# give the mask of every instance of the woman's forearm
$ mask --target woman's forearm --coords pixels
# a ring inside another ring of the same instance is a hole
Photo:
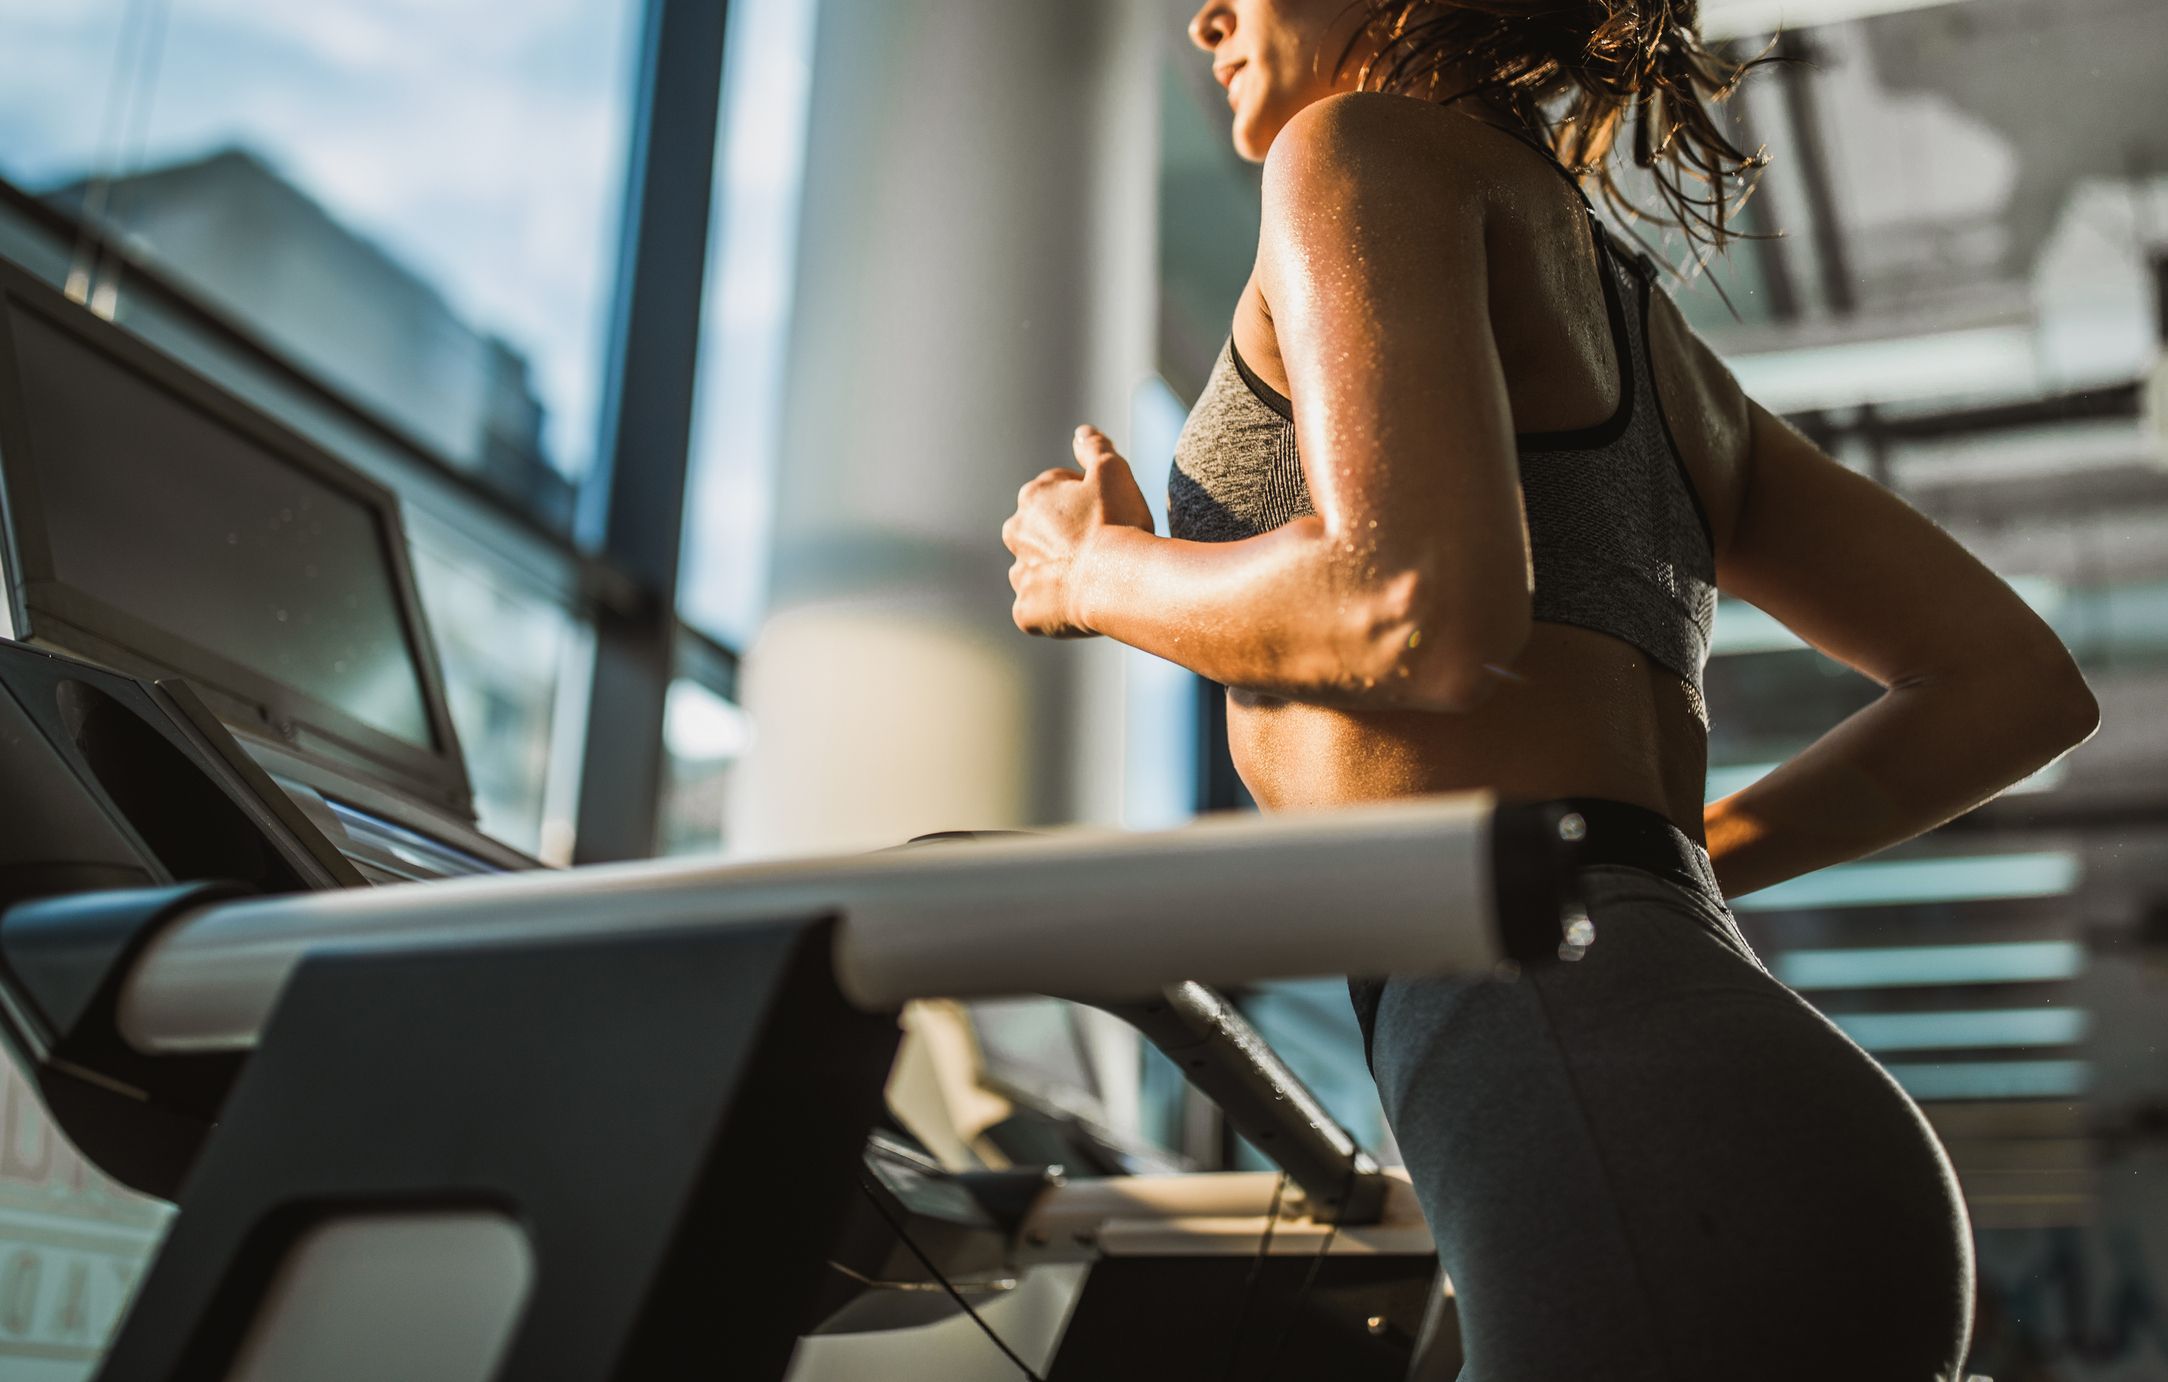
[[[1098,536],[1080,559],[1078,613],[1085,627],[1190,669],[1219,684],[1319,704],[1357,708],[1378,706],[1386,691],[1379,681],[1407,677],[1413,660],[1394,656],[1393,642],[1406,643],[1405,610],[1395,610],[1389,592],[1364,582],[1333,552],[1322,519],[1303,517],[1259,536],[1213,544],[1158,537],[1139,528],[1111,527]]]
[[[1979,805],[2085,740],[2097,724],[2097,709],[2074,671],[2049,659],[2034,672],[2006,665],[1892,688],[1770,774],[1705,808],[1704,825],[1718,880],[1726,897],[1747,893],[1914,838]]]

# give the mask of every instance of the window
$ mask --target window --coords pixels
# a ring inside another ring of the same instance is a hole
[[[731,783],[731,769],[749,742],[750,728],[743,711],[694,680],[679,679],[671,685],[665,714],[666,778],[660,821],[660,853],[676,855],[720,853],[724,847],[725,799]]]
[[[474,0],[327,0],[307,5],[258,5],[229,0],[92,0],[60,5],[0,2],[0,177],[94,223],[263,343],[410,436],[423,449],[514,499],[551,527],[570,524],[575,484],[591,456],[627,122],[629,41],[639,7],[591,0],[507,8]],[[127,266],[80,243],[69,266],[72,285],[109,316],[129,312]]]
[[[0,250],[398,492],[484,831],[553,861],[565,861],[592,640],[585,619],[587,574],[568,537],[579,483],[589,466],[615,257],[637,5],[577,0],[506,9],[467,0],[332,0],[295,7],[220,0],[88,0],[56,6],[0,0]],[[0,1110],[0,1374],[61,1380],[90,1376],[171,1212],[115,1187],[76,1158],[10,1067]],[[73,230],[83,218],[109,232],[107,247]]]
[[[568,793],[553,792],[552,763],[566,757],[557,753],[560,692],[579,682],[584,672],[584,640],[570,615],[546,594],[452,542],[433,542],[418,535],[411,543],[419,592],[443,669],[453,721],[474,793],[479,828],[517,848],[562,862],[560,851],[571,827]]]
[[[750,643],[764,608],[770,513],[793,278],[816,0],[741,0],[731,7],[709,261],[679,605],[687,622],[736,648]]]

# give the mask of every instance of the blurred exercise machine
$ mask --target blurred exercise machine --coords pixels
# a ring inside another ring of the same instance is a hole
[[[1305,816],[1208,819],[1174,832],[949,835],[869,854],[732,865],[665,861],[550,871],[480,834],[391,496],[305,441],[11,267],[0,263],[0,448],[10,639],[0,639],[0,1029],[60,1125],[96,1165],[180,1209],[98,1375],[104,1379],[564,1379],[864,1376],[850,1349],[876,1347],[888,1378],[1213,1376],[1252,1315],[1262,1336],[1251,1351],[1301,1376],[1404,1378],[1441,1326],[1434,1255],[1404,1182],[1379,1171],[1218,994],[1200,984],[1339,972],[1469,971],[1552,960],[1588,942],[1557,811],[1470,795]],[[1165,1049],[1295,1187],[1269,1174],[1069,1177],[1047,1166],[952,1174],[884,1124],[882,1100],[905,1000],[1039,993],[1103,1005]],[[1003,1356],[1027,1334],[1037,1361]]]

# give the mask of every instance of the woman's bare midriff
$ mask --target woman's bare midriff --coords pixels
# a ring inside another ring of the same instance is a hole
[[[1523,682],[1506,684],[1472,713],[1348,710],[1302,703],[1237,688],[1227,694],[1229,744],[1235,767],[1259,805],[1268,811],[1320,807],[1463,790],[1490,789],[1517,801],[1595,795],[1656,809],[1699,840],[1706,765],[1706,735],[1691,707],[1691,693],[1677,676],[1611,636],[1564,625],[1537,623],[1515,669]]]

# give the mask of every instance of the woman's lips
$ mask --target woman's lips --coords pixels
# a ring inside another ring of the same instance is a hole
[[[1235,101],[1235,81],[1246,64],[1246,60],[1239,60],[1233,63],[1214,69],[1214,74],[1226,88],[1230,105]]]

